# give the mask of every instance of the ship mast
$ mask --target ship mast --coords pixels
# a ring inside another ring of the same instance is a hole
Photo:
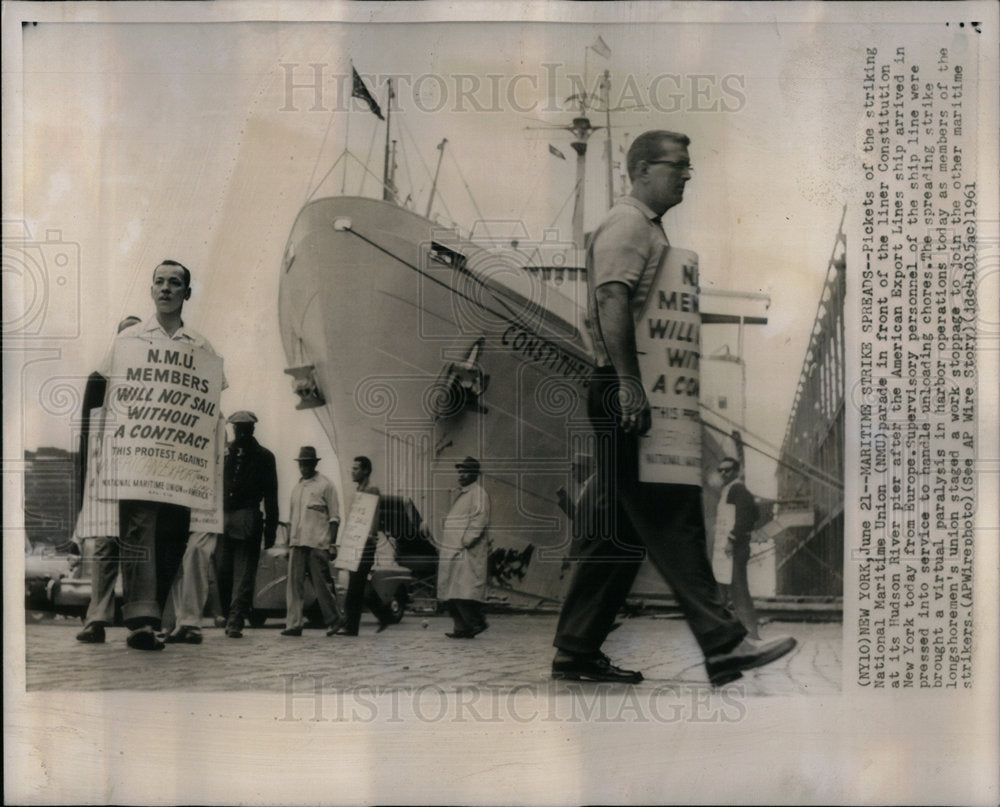
[[[444,153],[444,149],[448,139],[444,137],[437,147],[440,153],[438,159],[425,215],[425,218],[430,218],[431,211],[442,161]]]
[[[570,144],[577,154],[575,196],[572,223],[573,242],[582,250],[584,246],[584,212],[587,140],[594,130],[586,113],[586,94],[581,92],[577,98],[580,105],[580,115],[574,118],[570,130],[577,138]]]
[[[603,86],[605,94],[604,100],[606,117],[606,136],[607,188],[609,209],[613,206],[614,202],[613,168],[612,157],[612,134],[610,112],[610,71],[606,69],[604,72],[604,77]]]
[[[395,201],[394,174],[394,161],[390,153],[391,119],[391,107],[394,96],[392,86],[392,78],[387,79],[388,89],[388,101],[386,105],[386,135],[383,180],[383,201]]]
[[[584,214],[585,202],[587,142],[591,134],[601,127],[593,127],[587,115],[587,92],[583,92],[570,98],[578,101],[580,110],[569,129],[577,138],[571,144],[577,155],[575,197],[572,224],[573,241],[580,248],[584,248]],[[604,93],[605,117],[605,126],[607,133],[606,149],[607,167],[607,203],[609,210],[614,202],[614,193],[612,151],[612,135],[610,115],[610,71],[605,69],[602,82]]]

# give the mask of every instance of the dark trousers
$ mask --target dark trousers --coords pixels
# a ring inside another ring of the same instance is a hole
[[[560,614],[554,645],[570,653],[587,654],[598,652],[629,592],[644,555],[649,558],[670,587],[705,656],[728,651],[740,642],[747,632],[721,601],[708,556],[700,490],[699,486],[643,483],[638,480],[638,437],[624,433],[617,425],[617,377],[612,369],[596,370],[588,392],[588,414],[596,436],[595,459],[598,476],[594,494],[577,515],[587,520],[581,555]]]
[[[373,591],[366,597],[367,581],[375,560],[376,538],[370,536],[364,547],[358,569],[349,573],[349,580],[345,597],[344,610],[345,621],[344,632],[356,634],[359,630],[363,606],[367,605],[381,625],[391,621],[391,611]]]
[[[750,533],[735,536],[733,547],[731,584],[727,585],[723,584],[720,594],[747,630],[752,639],[759,640],[758,619],[749,587],[748,576],[748,564],[750,557]]]
[[[331,627],[340,620],[341,614],[337,604],[335,585],[331,575],[329,553],[325,548],[292,546],[289,556],[286,590],[286,628],[302,628],[304,624],[304,583],[307,576],[310,580],[325,624]]]
[[[447,601],[447,606],[454,623],[455,632],[479,630],[485,626],[485,621],[483,602],[467,599],[452,599]]]
[[[126,626],[133,630],[147,626],[160,628],[162,611],[175,575],[181,564],[188,538],[190,521],[190,510],[182,506],[136,500],[120,500],[119,505],[120,532],[119,539],[119,550],[123,588],[123,615]]]
[[[215,558],[216,578],[223,613],[227,616],[227,628],[242,630],[244,623],[249,617],[252,605],[257,567],[259,562],[262,525],[258,509],[242,509],[225,513],[224,532],[220,537],[216,547]]]

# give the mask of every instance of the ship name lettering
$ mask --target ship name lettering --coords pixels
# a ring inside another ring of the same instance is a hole
[[[581,378],[587,374],[587,367],[585,363],[571,356],[560,349],[555,345],[534,333],[516,325],[511,325],[506,329],[501,337],[501,343],[515,352],[520,353],[550,369],[569,377],[577,376]]]

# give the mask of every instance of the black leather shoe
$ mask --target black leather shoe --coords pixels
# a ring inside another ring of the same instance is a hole
[[[454,639],[471,639],[475,635],[473,632],[466,630],[457,630],[453,632],[445,632],[446,637]]]
[[[280,635],[285,636],[291,636],[300,637],[302,634],[302,628],[286,628],[282,630]]]
[[[384,622],[380,622],[375,632],[376,633],[380,633],[386,630],[392,623],[382,621]]]
[[[232,638],[237,639],[243,637],[243,633],[241,628],[226,628],[225,634],[228,638]]]
[[[768,664],[784,656],[796,647],[797,643],[793,637],[781,637],[765,642],[755,642],[746,638],[735,648],[727,653],[714,655],[706,659],[706,668],[711,684],[718,686],[740,678],[743,671]]]
[[[329,637],[337,635],[342,629],[346,623],[346,620],[342,619],[337,619],[329,625],[326,634]]]
[[[126,640],[127,646],[133,649],[148,651],[160,651],[164,649],[165,645],[163,641],[158,638],[152,628],[141,628],[131,632]]]
[[[163,640],[166,643],[178,643],[201,644],[203,639],[200,629],[190,626],[181,626],[174,631],[166,635]]]
[[[556,659],[552,663],[552,675],[553,679],[572,680],[579,680],[636,684],[643,680],[642,672],[622,669],[613,665],[608,657],[602,654],[592,657],[578,656],[563,660]]]
[[[102,625],[87,625],[81,632],[76,635],[76,640],[85,643],[104,643],[106,639],[105,630]]]
[[[489,628],[489,623],[484,620],[481,624],[473,628],[469,632],[471,638],[476,636]]]

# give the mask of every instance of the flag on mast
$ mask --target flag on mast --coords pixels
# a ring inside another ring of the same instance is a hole
[[[611,55],[611,48],[606,44],[601,36],[598,36],[594,43],[590,47],[594,52],[606,59],[609,59]]]
[[[353,83],[352,90],[352,96],[360,99],[366,103],[370,109],[380,120],[384,120],[384,116],[378,103],[366,86],[355,68],[352,66]]]
[[[565,156],[558,148],[551,144],[549,144],[548,149],[551,154],[561,159],[565,160],[566,158]]]

